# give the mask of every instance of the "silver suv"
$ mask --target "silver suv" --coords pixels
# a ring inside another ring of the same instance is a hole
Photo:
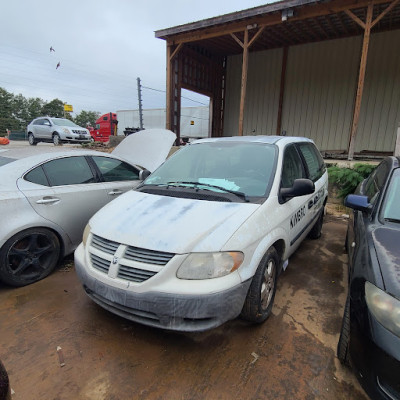
[[[52,142],[56,145],[60,145],[62,142],[73,143],[87,143],[92,140],[90,133],[87,129],[79,126],[67,119],[61,118],[41,117],[33,120],[27,127],[28,140],[31,145],[35,145],[39,142]]]

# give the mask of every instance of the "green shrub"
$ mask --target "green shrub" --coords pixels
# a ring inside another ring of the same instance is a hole
[[[334,165],[328,168],[329,181],[337,186],[339,190],[338,194],[340,198],[343,198],[350,194],[354,192],[360,182],[370,175],[370,173],[375,169],[375,165],[366,164],[358,163],[354,164],[353,168],[341,167]]]

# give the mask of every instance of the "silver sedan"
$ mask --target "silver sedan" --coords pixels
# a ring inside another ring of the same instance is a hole
[[[19,158],[4,151],[0,153],[0,211],[1,215],[0,234],[0,281],[13,286],[22,286],[38,281],[51,273],[61,257],[73,252],[81,241],[84,228],[91,216],[106,204],[123,193],[137,186],[141,181],[145,170],[152,171],[165,160],[176,136],[172,132],[164,130],[150,130],[137,133],[126,138],[111,154],[93,151],[75,150],[48,153]]]

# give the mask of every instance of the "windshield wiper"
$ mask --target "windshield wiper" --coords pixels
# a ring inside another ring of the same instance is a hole
[[[389,222],[400,223],[400,219],[392,218],[384,218],[384,220]]]
[[[213,188],[224,191],[225,192],[233,194],[243,199],[247,202],[249,202],[249,201],[245,193],[238,191],[228,189],[221,186],[211,184],[207,183],[203,183],[196,181],[170,181],[172,182],[167,182],[167,185],[174,186],[183,186],[188,185],[203,186]]]

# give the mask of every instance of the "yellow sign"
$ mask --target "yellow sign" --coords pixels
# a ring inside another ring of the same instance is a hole
[[[192,119],[190,122],[190,125],[194,125],[194,121]]]
[[[72,105],[64,104],[64,111],[67,112],[73,112],[73,107]]]

